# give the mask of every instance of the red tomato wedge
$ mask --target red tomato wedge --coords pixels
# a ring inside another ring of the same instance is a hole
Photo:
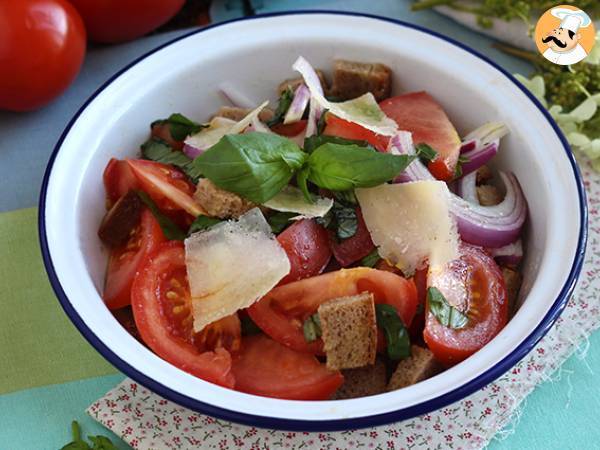
[[[279,123],[270,128],[275,133],[283,136],[290,137],[294,137],[298,135],[305,130],[307,124],[307,120],[298,120],[300,121],[288,124]]]
[[[207,215],[201,206],[196,203],[192,197],[195,190],[195,188],[180,171],[169,165],[151,161],[141,160],[129,160],[128,158],[127,162],[133,171],[144,191],[148,193],[161,209],[172,210],[183,210],[195,217],[199,215]]]
[[[357,222],[357,228],[356,232],[352,237],[339,241],[333,232],[330,235],[330,244],[333,255],[342,267],[346,267],[354,263],[368,255],[375,247],[363,218],[360,208],[356,208]]]
[[[104,301],[109,309],[118,309],[130,304],[130,294],[135,275],[145,260],[160,244],[166,240],[158,223],[149,210],[145,209],[141,215],[140,223],[124,246],[114,249],[110,253],[103,296]]]
[[[392,97],[381,102],[380,107],[386,115],[396,121],[400,129],[412,132],[414,144],[426,143],[438,152],[438,157],[429,165],[429,169],[436,178],[447,181],[453,178],[458,159],[461,142],[457,132],[439,103],[426,92],[422,91]]]
[[[318,340],[308,343],[303,336],[303,323],[311,315],[315,313],[320,305],[328,300],[344,296],[355,295],[362,292],[368,291],[374,294],[375,302],[379,304],[388,304],[394,306],[405,325],[410,325],[415,314],[417,305],[417,292],[413,282],[390,272],[361,267],[350,269],[345,269],[294,282],[275,288],[248,309],[249,316],[262,330],[274,340],[295,350],[315,354],[322,354],[322,341]]]
[[[508,321],[508,304],[505,286],[501,271],[492,258],[482,248],[463,244],[460,258],[450,263],[444,271],[429,276],[429,285],[437,287],[451,305],[466,313],[469,321],[466,327],[461,329],[454,329],[441,325],[427,306],[424,338],[426,343],[437,359],[447,365],[453,365],[467,358],[480,349],[499,333]]]
[[[280,281],[280,285],[317,275],[321,273],[327,265],[331,257],[331,252],[328,245],[329,241],[328,233],[326,229],[311,219],[304,219],[294,223],[278,235],[277,239],[286,252],[290,262],[291,268],[289,273]]]
[[[377,135],[377,134],[359,125],[337,117],[331,114],[327,114],[326,122],[326,126],[323,132],[326,135],[335,136],[348,139],[365,141],[369,143],[379,151],[385,151],[388,145],[389,137]]]
[[[151,135],[154,137],[160,138],[168,144],[174,149],[178,150],[182,150],[184,145],[184,141],[178,141],[173,138],[171,134],[170,127],[169,123],[161,123],[159,120],[151,125]]]
[[[339,371],[331,371],[314,356],[292,350],[274,341],[263,335],[245,336],[240,354],[233,359],[232,371],[236,381],[236,390],[252,394],[275,398],[297,400],[325,400],[330,398],[343,382],[343,377]]]
[[[103,173],[103,180],[105,187],[109,207],[131,190],[140,188],[136,177],[126,161],[113,158],[111,158]]]
[[[197,377],[232,389],[235,383],[231,368],[231,355],[228,349],[237,350],[240,344],[241,332],[239,321],[236,315],[210,325],[199,334],[194,334],[192,328],[191,303],[186,275],[184,246],[180,241],[171,241],[161,245],[147,260],[136,277],[132,290],[132,308],[136,325],[143,341],[160,357],[179,368]]]

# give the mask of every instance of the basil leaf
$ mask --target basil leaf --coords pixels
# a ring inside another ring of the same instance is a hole
[[[398,360],[410,357],[410,340],[408,331],[402,322],[395,307],[385,304],[375,304],[377,325],[383,329],[386,338],[387,346],[387,351],[388,357],[392,360]]]
[[[366,141],[360,140],[356,140],[348,139],[336,136],[324,135],[313,135],[304,139],[304,152],[311,153],[317,148],[324,144],[329,143],[344,145],[356,145],[360,147],[364,147],[369,149],[373,151],[377,151]]]
[[[270,215],[266,218],[267,221],[271,227],[271,229],[274,234],[278,234],[282,232],[289,224],[291,218],[297,216],[297,213],[289,212],[277,212]]]
[[[312,342],[316,340],[321,337],[322,333],[320,319],[317,312],[306,319],[303,325],[303,332],[306,342]]]
[[[294,91],[288,86],[284,92],[280,96],[277,107],[272,118],[266,122],[267,126],[271,127],[282,122],[293,100],[294,96]]]
[[[200,215],[192,222],[188,231],[188,236],[196,232],[208,229],[217,224],[222,222],[221,219]]]
[[[168,240],[183,240],[186,238],[186,234],[170,219],[162,213],[148,194],[141,190],[137,190],[136,193],[151,212],[159,224],[163,233]]]
[[[157,137],[151,137],[141,146],[142,152],[142,156],[146,159],[166,164],[171,164],[181,169],[196,184],[201,175],[200,171],[195,168],[192,164],[192,159],[187,156],[183,152],[174,150],[167,142]]]
[[[253,335],[261,333],[262,331],[256,324],[248,315],[240,316],[241,327],[241,331],[242,335]]]
[[[448,303],[448,302],[441,292],[436,287],[429,287],[427,291],[427,304],[428,308],[440,323],[441,325],[455,329],[460,329],[465,327],[468,322],[468,317],[463,313]]]
[[[412,155],[397,155],[375,152],[363,147],[355,145],[345,145],[326,143],[317,148],[309,157],[307,165],[309,169],[308,180],[322,188],[337,191],[343,191],[355,188],[365,187],[373,187],[384,183],[394,178],[408,166],[416,156]]]
[[[226,135],[216,144],[199,156],[193,162],[193,166],[207,178],[220,188],[237,194],[258,204],[262,204],[276,195],[282,188],[288,184],[294,173],[302,167],[306,160],[306,154],[292,141],[282,136],[266,133],[252,132],[247,134]]]
[[[189,135],[194,134],[207,127],[207,125],[200,124],[191,120],[179,113],[175,113],[170,115],[167,119],[163,119],[155,121],[151,124],[151,127],[155,125],[168,125],[171,136],[175,141],[182,141]]]
[[[347,205],[356,205],[359,203],[358,202],[355,195],[354,190],[349,190],[345,191],[334,191],[333,194],[335,199]]]
[[[432,147],[425,143],[420,143],[415,145],[416,155],[426,164],[434,160],[438,156],[438,152],[432,148]]]
[[[334,202],[332,209],[332,212],[335,219],[336,229],[336,235],[339,240],[344,240],[354,236],[356,233],[358,226],[357,217],[355,208],[346,206],[338,202]]]
[[[326,121],[326,117],[328,110],[329,109],[324,109],[321,114],[317,122],[317,127],[316,136],[321,136],[327,124]]]
[[[361,266],[368,267],[374,267],[381,258],[379,254],[377,249],[374,249],[373,251],[363,258],[361,259],[360,264]]]

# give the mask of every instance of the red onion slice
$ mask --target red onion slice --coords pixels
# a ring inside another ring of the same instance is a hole
[[[297,122],[302,119],[302,117],[310,99],[310,92],[307,86],[302,84],[297,87],[292,102],[285,115],[283,123],[288,124]]]
[[[399,183],[424,180],[433,180],[435,179],[424,164],[417,158],[400,174],[394,179],[394,183]],[[390,139],[387,152],[400,155],[415,155],[415,150],[411,133],[406,131],[401,131]]]
[[[483,147],[477,147],[470,151],[464,152],[461,156],[468,160],[462,164],[462,170],[463,176],[471,173],[475,171],[492,159],[497,154],[499,146],[499,140],[497,139]]]
[[[474,130],[465,136],[460,150],[461,153],[469,152],[478,148],[482,148],[506,135],[509,131],[505,124],[500,122],[488,122]]]
[[[194,159],[198,156],[202,154],[206,149],[202,149],[194,147],[188,144],[184,144],[183,148],[182,150],[185,155],[192,159]]]
[[[507,245],[499,248],[491,249],[491,253],[492,255],[500,265],[510,265],[515,266],[519,265],[523,257],[523,250],[522,243],[521,239],[519,239],[513,243]]]
[[[477,172],[472,172],[459,179],[457,185],[457,194],[465,200],[470,203],[478,205],[480,204],[477,193],[476,188],[476,184]]]
[[[228,82],[222,82],[218,88],[220,93],[234,106],[242,108],[251,109],[255,108],[256,102],[251,99],[243,92],[232,84]]]

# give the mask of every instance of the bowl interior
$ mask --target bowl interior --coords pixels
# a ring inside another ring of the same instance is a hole
[[[259,416],[307,420],[332,420],[362,417],[409,409],[426,401],[433,410],[438,399],[493,369],[495,365],[524,344],[555,302],[568,277],[579,239],[581,210],[574,173],[558,135],[538,108],[503,74],[479,58],[439,38],[409,27],[365,17],[325,14],[309,14],[259,18],[216,27],[188,37],[158,51],[127,70],[102,91],[78,117],[60,147],[49,178],[45,207],[45,219],[49,254],[66,298],[89,329],[119,358],[173,392],[215,407]],[[151,121],[177,111],[202,122],[227,101],[218,92],[218,85],[225,81],[237,87],[258,104],[265,99],[276,101],[275,87],[281,80],[295,76],[290,67],[299,54],[305,56],[314,66],[328,71],[334,58],[387,63],[394,71],[394,93],[426,90],[439,100],[462,135],[487,121],[504,121],[512,131],[502,142],[496,166],[516,173],[530,205],[521,305],[517,315],[495,340],[468,360],[434,378],[403,390],[373,397],[339,402],[297,402],[258,398],[220,388],[188,375],[158,358],[127,334],[113,318],[100,299],[107,257],[95,233],[105,210],[102,172],[110,158],[135,157],[141,143],[147,138]]]

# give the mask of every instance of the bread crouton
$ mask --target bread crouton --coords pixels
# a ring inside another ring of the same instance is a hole
[[[368,92],[372,93],[377,101],[381,101],[389,97],[391,93],[392,81],[392,73],[390,68],[382,64],[377,63],[373,64],[342,60],[334,60],[333,80],[330,95],[340,100],[349,100],[360,96]]]
[[[440,364],[435,360],[432,352],[428,349],[414,345],[411,345],[411,356],[400,361],[396,369],[392,375],[388,384],[387,389],[389,391],[400,389],[417,383],[430,377],[438,373],[442,368]]]
[[[493,174],[489,167],[485,165],[483,165],[477,170],[476,177],[476,185],[478,186],[484,184],[488,184],[489,181],[493,178]]]
[[[212,117],[221,117],[233,120],[237,122],[241,120],[253,110],[251,109],[242,108],[236,107],[226,106],[222,106]],[[274,113],[271,109],[265,108],[259,114],[259,119],[264,122],[268,121],[272,118]]]
[[[385,364],[381,359],[377,359],[374,365],[371,365],[360,368],[344,370],[342,373],[344,377],[344,382],[334,395],[334,399],[348,399],[374,395],[386,392],[387,380],[386,368]]]
[[[516,302],[522,281],[522,277],[518,271],[507,267],[502,267],[501,269],[505,284],[507,294],[507,298],[509,303],[509,311],[512,311]]]
[[[218,187],[211,181],[207,179],[201,179],[198,183],[194,194],[194,198],[206,211],[208,215],[224,219],[229,218],[237,218],[256,206],[253,202],[245,199],[234,193],[222,189]]]
[[[296,77],[298,78],[287,79],[280,83],[277,89],[278,95],[281,95],[288,87],[294,91],[295,91],[298,86],[304,82],[303,77]],[[316,69],[315,71],[320,80],[322,87],[326,95],[328,92],[328,85],[324,73],[320,69]]]
[[[495,186],[484,184],[476,187],[477,195],[479,201],[482,206],[491,206],[499,204],[503,199],[503,198],[499,190]]]
[[[318,313],[322,330],[322,337],[327,358],[327,367],[331,369],[352,369],[375,363],[377,338],[376,318],[373,295],[367,292],[358,295],[336,298],[322,304],[318,309]]]

